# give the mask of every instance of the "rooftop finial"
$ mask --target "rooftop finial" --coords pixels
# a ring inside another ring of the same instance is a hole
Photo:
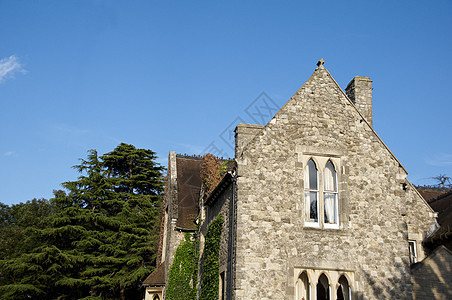
[[[317,66],[319,66],[319,67],[325,63],[325,60],[322,58],[318,61]]]

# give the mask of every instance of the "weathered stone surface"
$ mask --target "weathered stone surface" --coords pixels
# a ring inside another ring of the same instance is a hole
[[[343,270],[354,274],[354,281],[350,283],[353,293],[369,299],[386,299],[391,298],[410,299],[412,295],[408,246],[408,236],[417,237],[419,245],[434,220],[433,212],[411,186],[407,190],[402,183],[406,183],[406,171],[372,129],[370,116],[364,119],[347,97],[324,67],[320,65],[309,79],[247,146],[240,145],[241,152],[236,154],[238,178],[237,183],[237,234],[236,299],[294,299],[297,274],[293,275],[295,269]],[[329,159],[334,159],[339,181],[339,229],[334,229],[306,227],[304,217],[304,196],[303,169],[309,158],[325,162]]]

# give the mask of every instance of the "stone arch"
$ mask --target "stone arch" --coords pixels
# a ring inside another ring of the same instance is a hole
[[[325,166],[324,164],[323,168],[326,168],[327,164],[330,163],[331,163],[333,167],[337,174],[338,170],[338,168],[331,158],[330,158],[325,162]]]
[[[336,290],[336,296],[337,300],[351,300],[351,291],[350,282],[345,275],[346,274],[342,274],[339,279],[338,282],[338,286]]]
[[[339,275],[339,277],[338,282],[339,280],[343,275],[347,281],[351,288],[353,288],[352,283],[353,285],[353,279],[351,275],[349,273],[345,272],[341,272]],[[339,283],[340,282],[336,283],[339,284]]]
[[[316,299],[319,300],[329,300],[331,299],[330,295],[331,295],[330,279],[327,275],[326,273],[323,273],[319,276],[318,281],[316,287]]]
[[[304,173],[307,168],[310,161],[312,161],[314,164],[315,168],[317,172],[317,184],[319,185],[321,178],[321,171],[322,169],[320,168],[321,166],[320,162],[314,157],[313,158],[312,156],[307,159],[306,164],[303,169],[303,178],[304,180],[305,173]]]
[[[310,287],[311,282],[309,278],[308,272],[306,270],[300,273],[297,280],[297,300],[310,300],[311,298],[311,285]]]

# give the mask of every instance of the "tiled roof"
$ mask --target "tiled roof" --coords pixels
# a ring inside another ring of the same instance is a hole
[[[442,195],[429,203],[432,208],[439,214],[437,219],[440,227],[431,237],[427,239],[426,243],[434,246],[442,244],[452,250],[452,241],[451,243],[452,235],[452,191]]]
[[[440,214],[452,206],[452,192],[451,192],[440,195],[439,197],[438,197],[430,201],[429,200],[429,205],[437,212],[441,213]]]
[[[164,262],[158,266],[143,282],[144,287],[145,286],[160,286],[165,285],[165,273],[164,275],[165,269],[165,262]]]
[[[429,203],[445,193],[446,192],[436,190],[424,189],[418,188],[418,191],[427,202]]]
[[[201,174],[200,176],[201,170],[202,160],[200,157],[192,156],[193,157],[188,156],[176,155],[177,173],[177,184],[178,206],[178,215],[176,225],[177,227],[185,229],[193,229],[197,226],[194,222],[198,215],[199,200],[202,183]]]

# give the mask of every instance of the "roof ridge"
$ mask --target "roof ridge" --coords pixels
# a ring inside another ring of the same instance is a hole
[[[198,160],[202,159],[203,155],[189,154],[185,153],[183,154],[176,154],[176,157],[180,158],[193,159]]]

